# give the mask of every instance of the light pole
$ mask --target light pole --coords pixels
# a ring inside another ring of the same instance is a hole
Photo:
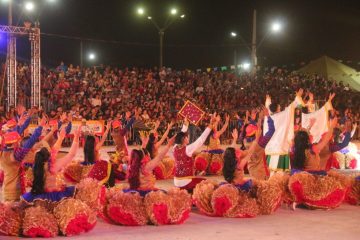
[[[234,64],[235,68],[234,72],[236,76],[237,74],[237,50],[235,46],[234,48]],[[231,32],[230,34],[231,38],[235,38],[237,37],[237,33],[235,32]]]
[[[162,27],[154,20],[152,16],[147,16],[147,19],[150,20],[155,27],[158,31],[159,35],[159,68],[160,70],[163,66],[164,62],[163,58],[164,52],[163,47],[164,49],[164,35],[166,30],[174,23],[177,18],[174,18],[178,15],[178,11],[175,7],[170,9],[170,14],[167,18],[163,26]],[[138,8],[137,10],[137,14],[143,16],[146,12],[144,8]],[[185,18],[185,14],[179,15],[181,19]]]
[[[239,38],[241,42],[242,45],[245,46],[251,51],[251,49],[244,39],[241,35],[234,31],[230,32],[230,37],[234,39],[235,39]],[[237,74],[239,72],[238,69],[237,52],[237,49],[235,45],[234,50],[234,60],[235,70],[235,74]]]
[[[253,15],[253,30],[252,35],[251,54],[251,59],[252,69],[251,71],[254,76],[256,74],[257,66],[257,51],[260,47],[264,41],[269,35],[271,33],[279,33],[282,29],[283,27],[281,23],[277,21],[273,22],[271,25],[270,29],[268,30],[267,31],[264,36],[260,41],[258,45],[257,44],[257,25],[256,20],[257,22],[256,10],[254,10]]]

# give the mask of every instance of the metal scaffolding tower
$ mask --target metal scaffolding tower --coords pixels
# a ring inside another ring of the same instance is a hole
[[[26,23],[25,27],[9,26],[0,25],[0,32],[9,34],[7,52],[8,50],[7,59],[7,109],[9,110],[10,106],[16,106],[17,102],[17,87],[16,64],[16,36],[24,36],[28,35],[31,43],[31,106],[40,106],[41,102],[41,75],[40,70],[41,66],[40,47],[40,29],[38,25],[35,25],[35,27],[31,27],[31,23]]]

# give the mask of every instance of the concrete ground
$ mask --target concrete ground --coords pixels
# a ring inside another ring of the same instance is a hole
[[[210,239],[225,240],[280,240],[285,239],[298,240],[336,240],[340,239],[349,240],[356,240],[360,239],[360,207],[343,204],[337,209],[325,211],[323,210],[315,210],[297,209],[293,211],[284,205],[272,215],[266,216],[260,216],[250,219],[238,219],[209,217],[202,215],[194,207],[189,219],[183,225],[127,227],[108,224],[99,219],[97,224],[93,230],[88,233],[77,236],[71,237],[73,239],[95,239],[108,240],[106,239],[138,240],[142,239],[149,240],[212,240]],[[171,180],[157,181],[157,188],[167,189],[173,185]],[[222,177],[210,177],[216,181],[223,181]],[[15,239],[17,238],[3,237],[0,236],[0,239]],[[64,239],[64,237],[58,237],[54,239]]]

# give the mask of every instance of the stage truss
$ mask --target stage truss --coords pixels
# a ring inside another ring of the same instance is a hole
[[[0,32],[8,34],[7,59],[7,109],[9,110],[10,106],[16,106],[17,102],[17,79],[16,70],[17,66],[16,55],[16,37],[21,36],[29,36],[29,40],[31,43],[31,63],[30,67],[31,71],[31,106],[41,106],[41,74],[40,69],[41,65],[40,48],[40,29],[38,26],[32,27],[30,23],[26,23],[24,27],[12,26],[8,26],[0,25]]]

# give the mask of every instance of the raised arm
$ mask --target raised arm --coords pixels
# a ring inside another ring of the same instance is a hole
[[[183,133],[187,132],[189,126],[189,122],[187,118],[185,118],[181,131],[181,132],[185,132]]]
[[[43,127],[41,126],[37,127],[34,132],[28,140],[24,143],[22,147],[16,148],[14,150],[14,156],[15,160],[19,162],[23,160],[26,155],[31,149],[35,144],[37,140],[41,135],[41,134]]]
[[[275,131],[275,129],[274,122],[270,116],[267,116],[268,130],[265,134],[264,137],[262,134],[259,138],[258,143],[260,147],[265,148],[268,142],[269,142]]]
[[[265,103],[265,107],[269,110],[270,110],[270,106],[272,102],[271,99],[270,95],[268,94],[267,93]]]
[[[226,130],[229,124],[230,117],[228,116],[230,115],[226,115],[226,119],[225,123],[221,129],[215,134],[214,138],[219,138]]]
[[[152,172],[155,167],[158,166],[161,161],[167,153],[169,151],[170,147],[174,145],[176,135],[169,139],[168,143],[159,153],[155,158],[148,162],[145,166],[145,172]]]
[[[21,136],[25,130],[29,125],[31,120],[31,116],[27,116],[25,120],[22,124],[17,126],[17,131]],[[22,116],[19,121],[20,122],[22,117],[24,116]]]
[[[315,144],[312,146],[312,150],[316,153],[320,153],[321,150],[328,144],[330,140],[333,136],[333,131],[334,127],[336,127],[338,120],[336,117],[335,118],[331,120],[329,129],[327,133],[325,135],[320,141],[319,143]]]
[[[80,126],[76,132],[75,131],[73,142],[68,154],[63,157],[59,159],[56,159],[57,152],[52,150],[51,156],[53,163],[51,167],[51,172],[55,173],[58,172],[64,167],[72,161],[75,156],[79,146],[79,137],[81,132],[81,128]],[[65,130],[62,131],[65,133]]]
[[[213,127],[214,122],[215,124],[216,114],[213,114],[212,119],[211,117],[210,123],[203,133],[201,135],[196,141],[191,144],[186,146],[186,152],[187,156],[191,157],[194,152],[203,145],[210,133]]]
[[[102,137],[101,136],[101,140],[97,143],[96,147],[96,151],[100,150],[100,149],[103,145],[107,137],[111,127],[111,121],[108,121],[106,127],[106,129]]]
[[[60,131],[60,133],[55,143],[52,148],[52,150],[57,151],[59,151],[61,147],[63,141],[66,135],[66,131],[65,128],[62,128]]]
[[[66,133],[66,134],[70,134],[72,127],[72,123],[70,120],[69,122],[65,129]]]
[[[232,142],[231,147],[236,148],[238,136],[238,131],[235,127],[235,129],[233,129],[232,134],[232,138],[233,138]]]
[[[289,105],[293,105],[291,106],[296,107],[297,105],[301,105],[303,106],[305,105],[302,99],[302,96],[304,91],[301,87],[296,93],[296,95],[295,100]]]
[[[47,142],[53,137],[54,133],[58,130],[58,126],[56,125],[54,125],[49,132],[49,133],[46,134],[42,140],[42,141],[46,141]]]
[[[161,146],[167,137],[169,133],[169,132],[172,127],[174,123],[172,120],[168,125],[167,129],[166,130],[159,141],[155,144],[156,149],[157,148]]]
[[[46,118],[42,118],[41,120],[38,128],[36,128],[34,132],[28,140],[26,140],[20,148],[15,148],[14,151],[14,156],[15,160],[19,162],[23,160],[26,155],[35,144],[38,139],[41,135],[43,127],[44,126],[46,125]]]
[[[319,153],[329,142],[333,135],[333,130],[337,125],[338,121],[337,117],[334,117],[330,122],[330,126],[328,131],[325,135],[320,141],[320,142],[312,146],[312,149],[315,153]],[[329,95],[329,98],[326,104],[331,106],[332,109],[332,101],[335,96],[334,92]]]

